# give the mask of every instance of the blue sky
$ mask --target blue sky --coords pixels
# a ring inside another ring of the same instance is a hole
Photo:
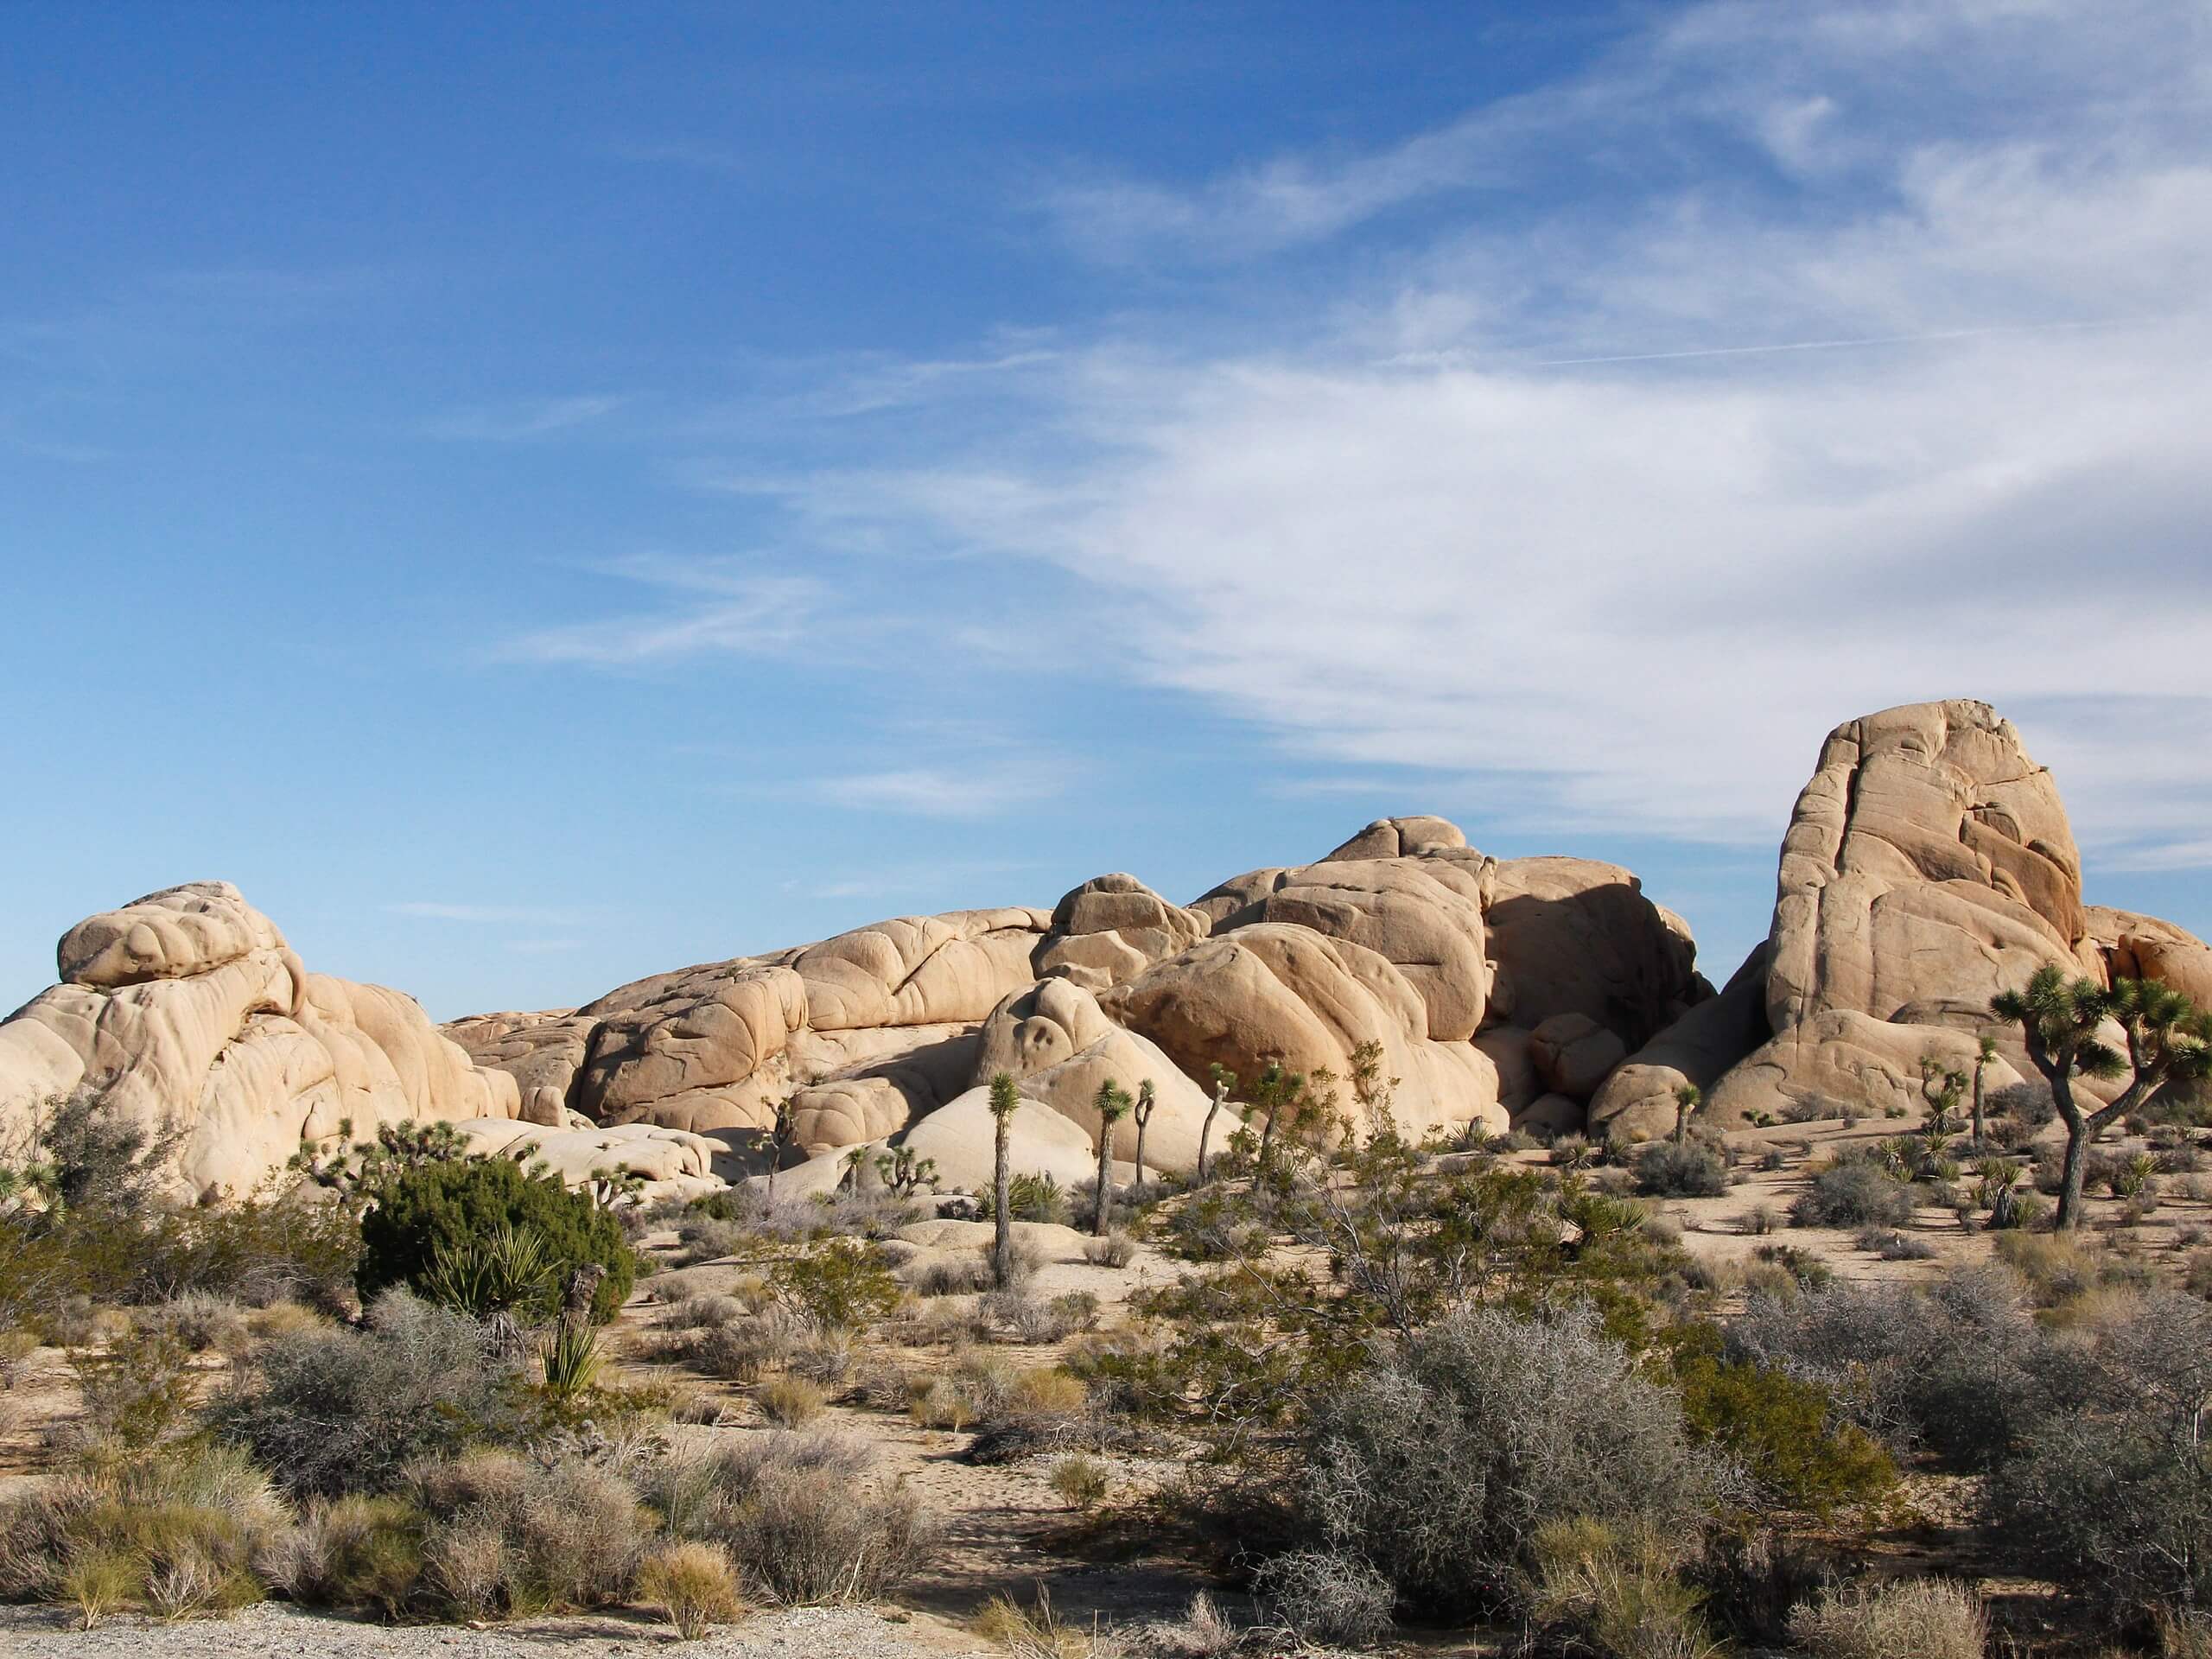
[[[575,1002],[640,973],[817,938],[888,913],[1053,899],[1090,874],[1127,868],[1180,899],[1243,868],[1309,858],[1380,813],[1442,810],[1487,850],[1617,858],[1695,925],[1716,979],[1764,931],[1778,833],[1828,726],[1896,701],[1986,696],[2060,775],[2099,898],[2212,929],[2212,24],[2199,7],[2006,0],[1681,5],[11,7],[0,19],[0,690],[7,696],[0,1001],[47,982],[54,936],[79,916],[181,880],[236,880],[319,969],[410,989],[435,1014]]]

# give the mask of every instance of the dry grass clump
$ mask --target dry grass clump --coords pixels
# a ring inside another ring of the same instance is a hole
[[[185,1445],[68,1470],[41,1490],[0,1510],[0,1599],[60,1599],[75,1606],[87,1627],[109,1613],[132,1605],[169,1619],[231,1611],[262,1598],[255,1562],[280,1535],[288,1518],[269,1481],[240,1454],[228,1448]]]
[[[1050,1471],[1047,1481],[1052,1491],[1071,1509],[1087,1511],[1102,1503],[1111,1487],[1111,1474],[1106,1464],[1082,1453],[1070,1453],[1056,1460]]]
[[[1086,1240],[1083,1248],[1085,1260],[1092,1265],[1120,1269],[1128,1267],[1135,1258],[1135,1244],[1125,1232],[1116,1230],[1103,1237]]]
[[[918,1259],[901,1272],[903,1280],[916,1297],[929,1298],[981,1294],[992,1288],[993,1279],[989,1262],[982,1257],[964,1255],[938,1255]]]
[[[781,1428],[793,1429],[804,1427],[820,1415],[828,1401],[823,1389],[798,1376],[780,1376],[762,1382],[755,1388],[754,1399],[767,1420]]]
[[[1987,1637],[1986,1624],[1978,1596],[1967,1587],[1942,1579],[1919,1579],[1884,1586],[1834,1590],[1794,1611],[1788,1629],[1792,1643],[1811,1659],[1982,1659]]]
[[[153,1308],[143,1317],[146,1327],[171,1334],[191,1353],[199,1354],[213,1351],[235,1359],[245,1353],[252,1334],[245,1310],[232,1299],[200,1291],[188,1291]]]
[[[719,1543],[761,1599],[783,1603],[840,1602],[879,1598],[908,1577],[925,1554],[934,1531],[911,1493],[875,1484],[868,1478],[872,1456],[862,1443],[833,1434],[770,1431],[747,1435],[709,1455],[664,1457],[640,1473],[640,1494],[661,1516],[671,1538]]]
[[[1026,1608],[1004,1593],[992,1598],[973,1621],[976,1634],[1020,1659],[1106,1659],[1105,1652],[1090,1635],[1063,1621],[1052,1605],[1049,1588],[1039,1581],[1033,1606]]]
[[[995,1325],[1007,1328],[1017,1340],[1029,1345],[1045,1345],[1060,1341],[1072,1334],[1096,1327],[1101,1309],[1097,1297],[1087,1292],[1071,1292],[1045,1300],[1012,1290],[991,1292],[982,1298],[977,1312]]]
[[[712,1624],[731,1623],[743,1612],[736,1571],[726,1551],[715,1543],[690,1540],[663,1546],[648,1554],[639,1574],[638,1591],[640,1599],[660,1606],[681,1640],[696,1639],[705,1635]]]

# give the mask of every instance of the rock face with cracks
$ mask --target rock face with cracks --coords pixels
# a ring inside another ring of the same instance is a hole
[[[364,1139],[388,1122],[517,1117],[520,1092],[512,1076],[478,1066],[403,993],[308,972],[274,925],[228,883],[204,882],[168,889],[80,922],[62,937],[56,954],[60,982],[0,1025],[0,1145],[21,1146],[54,1102],[82,1094],[169,1144],[177,1185],[193,1198],[244,1195],[303,1147],[327,1142],[346,1128]]]
[[[1961,700],[1904,706],[1841,724],[1828,735],[1783,837],[1770,935],[1718,998],[1687,1014],[1611,1074],[1592,1103],[1592,1132],[1655,1135],[1672,1122],[1674,1091],[1684,1083],[1707,1089],[1709,1121],[1729,1127],[1796,1107],[1870,1113],[1917,1102],[1923,1056],[1965,1070],[1984,1031],[1997,1038],[2003,1056],[1986,1081],[1998,1088],[2030,1072],[2017,1030],[1992,1024],[1986,1011],[1993,995],[2022,986],[2045,963],[2104,982],[2119,975],[2165,979],[2197,996],[2212,990],[2212,950],[2170,923],[2083,906],[2078,854],[2054,779],[2028,755],[2015,728],[1985,703]]]

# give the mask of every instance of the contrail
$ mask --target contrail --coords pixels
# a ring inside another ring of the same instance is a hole
[[[1980,337],[2037,332],[2090,330],[2129,326],[2145,320],[2123,318],[2075,321],[2059,321],[1996,326],[1891,336],[1853,338],[1540,360],[1532,366],[1568,366],[1711,358],[1769,353],[1808,352],[1917,343],[1932,343]]]

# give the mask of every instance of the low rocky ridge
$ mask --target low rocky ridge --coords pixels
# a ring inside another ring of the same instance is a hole
[[[798,1192],[834,1185],[855,1147],[905,1147],[936,1160],[944,1185],[976,1183],[991,1156],[983,1085],[1001,1070],[1019,1080],[1014,1166],[1073,1180],[1090,1167],[1100,1084],[1155,1084],[1147,1163],[1174,1172],[1192,1166],[1217,1063],[1249,1081],[1269,1061],[1346,1078],[1363,1045],[1376,1045],[1401,1125],[1650,1135],[1672,1123],[1675,1090],[1696,1083],[1723,1126],[1776,1118],[1811,1100],[1874,1114],[1917,1090],[1921,1055],[1970,1056],[1990,997],[2050,961],[2102,980],[2118,973],[2165,979],[2212,1002],[2212,950],[2171,923],[2084,905],[2078,855],[2054,780],[1987,704],[1955,701],[1907,706],[1845,723],[1829,735],[1784,833],[1771,934],[1717,993],[1697,970],[1691,932],[1620,867],[1566,856],[1495,860],[1440,817],[1380,820],[1311,865],[1247,871],[1180,906],[1122,873],[1087,880],[1056,904],[897,918],[780,952],[685,968],[620,987],[578,1009],[481,1014],[437,1028],[402,994],[306,973],[270,922],[222,883],[181,887],[79,924],[59,945],[60,982],[0,1027],[0,1134],[19,1134],[42,1102],[82,1090],[180,1133],[179,1173],[196,1192],[245,1192],[296,1149],[394,1121],[450,1119],[485,1151],[546,1161],[572,1181],[618,1164],[678,1192],[760,1172],[778,1102],[794,1101]],[[1116,1125],[1114,1157],[1135,1157],[1136,1128]],[[2016,1081],[2025,1057],[2011,1052],[1989,1081]]]

